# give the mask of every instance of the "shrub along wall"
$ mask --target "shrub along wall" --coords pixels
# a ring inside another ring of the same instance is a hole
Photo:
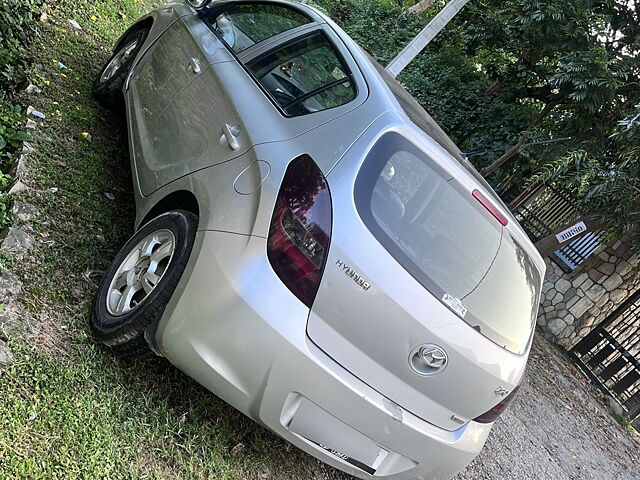
[[[566,273],[553,261],[546,259],[547,269],[538,319],[538,323],[552,340],[569,349],[583,338],[629,297],[640,288],[640,274],[636,268],[640,260],[637,254],[633,253],[630,241],[624,239],[601,251],[585,263],[583,268],[571,273]]]
[[[5,193],[10,183],[9,171],[24,140],[28,140],[29,136],[24,132],[25,119],[21,107],[12,103],[12,99],[18,90],[26,86],[29,60],[26,55],[26,49],[37,33],[37,24],[42,0],[0,0],[0,229],[8,224],[7,201]]]
[[[35,35],[42,0],[1,0],[0,5],[0,87],[3,91],[10,94],[26,81],[26,72],[28,61],[25,55],[25,48]]]

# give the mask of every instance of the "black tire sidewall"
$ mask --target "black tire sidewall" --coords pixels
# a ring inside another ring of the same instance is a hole
[[[149,28],[141,28],[130,33],[121,43],[101,69],[96,78],[92,88],[92,92],[94,96],[102,106],[111,109],[121,109],[124,104],[124,99],[122,90],[127,76],[133,63],[149,33]],[[131,56],[115,75],[103,83],[100,80],[103,73],[113,58],[135,37],[140,37],[139,43]]]
[[[194,243],[197,226],[197,218],[193,213],[186,211],[171,211],[155,218],[139,229],[123,247],[117,255],[102,280],[95,298],[92,310],[91,327],[98,338],[103,341],[117,342],[118,337],[125,336],[130,337],[135,333],[143,335],[146,329],[155,321],[159,320],[184,271]],[[107,298],[112,280],[119,267],[133,249],[148,235],[159,230],[170,230],[175,236],[176,247],[166,271],[161,280],[141,305],[125,315],[116,317],[110,314],[107,308]]]

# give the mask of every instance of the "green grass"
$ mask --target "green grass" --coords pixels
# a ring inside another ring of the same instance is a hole
[[[33,61],[29,79],[43,90],[38,96],[19,95],[16,101],[32,105],[47,115],[34,137],[37,152],[31,192],[23,199],[37,206],[41,213],[35,228],[49,236],[40,240],[32,260],[19,263],[3,257],[0,261],[17,272],[24,282],[23,305],[40,321],[40,331],[29,341],[14,339],[9,342],[19,359],[9,367],[0,369],[0,479],[127,479],[150,478],[175,479],[232,479],[336,478],[340,476],[262,428],[190,380],[159,357],[133,361],[121,361],[95,342],[88,329],[89,307],[101,274],[132,231],[134,214],[129,161],[123,119],[98,107],[91,95],[91,85],[112,44],[134,19],[153,6],[155,1],[121,0],[87,1],[59,0],[49,3],[48,18],[42,23],[30,53]],[[68,17],[77,20],[84,29],[79,33],[67,22]],[[240,453],[232,454],[230,450],[241,442],[247,447]],[[105,192],[113,193],[116,200],[106,199]],[[83,133],[90,133],[92,141],[85,140]]]

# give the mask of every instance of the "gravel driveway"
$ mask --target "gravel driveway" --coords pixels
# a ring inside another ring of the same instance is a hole
[[[538,334],[533,347],[528,369],[528,378],[516,400],[496,424],[481,454],[455,480],[500,479],[548,479],[561,480],[596,479],[600,480],[627,479],[640,479],[640,439],[638,434],[631,434],[616,422],[580,373],[565,357]]]

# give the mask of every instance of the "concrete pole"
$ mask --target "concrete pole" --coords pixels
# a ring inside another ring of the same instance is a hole
[[[397,77],[400,73],[433,39],[464,6],[470,0],[450,0],[445,6],[429,23],[391,62],[385,69],[394,77]]]

